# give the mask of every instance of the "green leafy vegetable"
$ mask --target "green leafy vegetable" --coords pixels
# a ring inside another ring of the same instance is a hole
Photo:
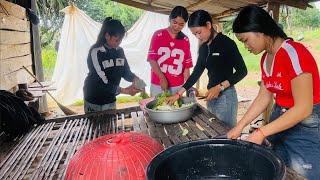
[[[153,108],[154,109],[156,109],[158,106],[162,106],[165,102],[166,97],[167,97],[171,96],[170,92],[166,91],[157,97],[157,101]]]
[[[141,91],[140,96],[142,99],[146,99],[150,97],[146,92],[142,92]]]

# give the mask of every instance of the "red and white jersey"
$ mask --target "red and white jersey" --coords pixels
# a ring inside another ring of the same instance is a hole
[[[193,66],[192,61],[190,49],[190,43],[188,37],[186,36],[182,39],[176,39],[172,38],[167,29],[160,29],[154,33],[151,41],[149,50],[148,55],[148,61],[157,61],[161,70],[164,74],[168,82],[168,86],[171,87],[180,86],[184,84],[184,78],[183,73],[186,68],[190,68]],[[156,85],[160,85],[160,80],[156,74],[152,69],[151,72],[151,83]]]
[[[261,59],[261,64],[262,80],[265,86],[270,92],[275,93],[275,99],[277,104],[281,106],[289,108],[294,105],[294,101],[292,93],[291,84],[291,80],[303,73],[311,73],[313,80],[313,100],[314,104],[320,104],[320,98],[319,73],[316,62],[311,54],[301,43],[295,42],[291,40],[285,40],[277,52],[274,58],[273,65],[272,63],[270,74],[266,71],[266,63],[267,53],[264,53]]]

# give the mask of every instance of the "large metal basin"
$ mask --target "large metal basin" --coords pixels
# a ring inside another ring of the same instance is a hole
[[[154,100],[146,104],[145,110],[146,110],[151,120],[155,121],[156,122],[166,124],[182,122],[187,120],[191,117],[196,106],[196,103],[189,107],[186,107],[173,110],[153,110],[152,107],[156,104],[157,100]],[[184,104],[192,102],[195,102],[194,98],[184,97],[182,98],[183,104]]]

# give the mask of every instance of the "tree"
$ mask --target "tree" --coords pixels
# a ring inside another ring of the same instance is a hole
[[[319,27],[320,25],[320,10],[314,7],[316,6],[313,3],[313,8],[308,8],[305,10],[289,7],[282,7],[281,11],[280,22],[280,23],[284,24],[285,28],[289,30],[291,30],[293,28],[297,29],[301,28],[310,27]]]
[[[74,4],[82,10],[86,12],[90,17],[99,22],[102,22],[106,17],[111,16],[120,20],[128,30],[141,15],[143,11],[132,7],[114,2],[110,0],[73,0]],[[69,5],[67,0],[38,0],[37,3],[38,13],[40,17],[40,25],[41,43],[41,47],[45,47],[53,43],[59,36],[59,31],[62,26],[64,16],[59,11]]]

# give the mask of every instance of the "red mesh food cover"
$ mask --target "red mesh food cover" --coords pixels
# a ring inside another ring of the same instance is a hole
[[[96,139],[86,144],[79,150],[76,153],[69,162],[65,179],[96,179],[103,180],[101,179],[120,180],[140,180],[145,179],[145,171],[147,166],[154,156],[163,150],[163,146],[149,136],[143,134],[132,132],[125,132],[127,133],[110,134]]]

